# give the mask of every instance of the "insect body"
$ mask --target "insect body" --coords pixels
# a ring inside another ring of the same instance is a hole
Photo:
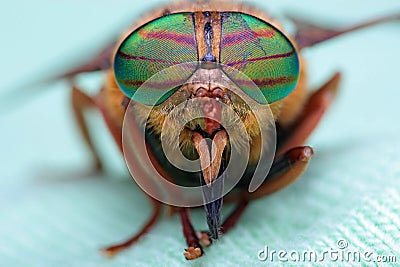
[[[329,31],[295,20],[299,32],[291,40],[275,20],[245,5],[236,3],[200,1],[193,3],[171,5],[147,18],[124,35],[116,45],[90,63],[64,76],[71,77],[79,73],[101,69],[106,72],[106,82],[100,93],[94,97],[89,97],[76,87],[73,88],[73,105],[76,117],[85,138],[96,160],[97,169],[102,167],[89,136],[83,116],[86,107],[95,106],[100,109],[116,142],[125,155],[129,167],[135,179],[139,180],[154,206],[154,213],[145,226],[138,234],[124,243],[104,249],[104,253],[112,255],[136,242],[156,221],[160,214],[162,202],[169,204],[170,210],[178,210],[188,247],[184,253],[186,259],[196,259],[204,254],[203,248],[233,227],[251,200],[274,192],[290,184],[304,172],[313,154],[311,147],[302,145],[333,100],[340,80],[340,73],[336,74],[314,93],[309,93],[306,82],[306,70],[299,52],[303,48],[331,38],[346,31]],[[178,204],[186,198],[173,190],[166,191],[167,201],[163,200],[157,189],[161,190],[159,177],[179,186],[199,186],[201,202],[205,209],[209,231],[195,231],[190,221],[188,209],[194,204]],[[220,216],[223,201],[237,203],[236,209],[222,222]],[[168,160],[179,158],[181,152],[195,171],[182,170]],[[242,155],[249,157],[241,171],[229,172],[229,164],[240,165],[242,160],[236,161]],[[164,141],[167,145],[176,143],[165,150]],[[230,185],[232,190],[224,191]],[[234,159],[234,151],[239,151]]]

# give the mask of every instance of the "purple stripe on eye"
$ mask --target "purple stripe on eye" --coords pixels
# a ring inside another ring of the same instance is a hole
[[[178,35],[173,33],[167,32],[160,32],[154,31],[152,32],[140,31],[139,34],[142,38],[148,38],[162,40],[166,40],[173,41],[177,43],[189,45],[193,47],[194,49],[196,46],[196,42],[194,36],[194,34],[190,35]]]
[[[271,87],[283,84],[288,84],[297,81],[297,77],[295,76],[279,76],[281,77],[271,78],[267,78],[259,80],[258,79],[254,80],[254,83],[258,85],[258,86],[262,88],[265,87]]]
[[[118,55],[127,60],[144,60],[152,62],[162,63],[166,63],[170,65],[173,65],[182,64],[182,62],[175,62],[167,60],[161,59],[150,58],[141,56],[127,54],[121,51],[118,51]]]
[[[172,80],[160,81],[147,81],[127,80],[123,80],[119,81],[119,83],[126,86],[138,88],[145,84],[145,86],[141,88],[143,89],[141,90],[160,90],[167,91],[177,87],[184,83],[187,79],[183,79]]]
[[[283,54],[277,54],[263,57],[255,58],[251,58],[243,60],[232,62],[226,63],[226,65],[231,66],[243,64],[251,62],[255,62],[264,60],[268,60],[273,59],[290,57],[291,56],[296,52],[292,51],[291,52]]]
[[[239,33],[235,33],[229,34],[224,35],[222,41],[222,47],[234,45],[248,41],[253,41],[258,38],[272,38],[276,35],[276,31],[268,29],[263,29],[258,31],[254,31],[246,30]]]
[[[282,76],[273,78],[256,79],[252,79],[252,81],[239,79],[233,79],[238,86],[240,87],[249,88],[253,88],[255,83],[261,90],[266,87],[272,87],[283,84],[287,84],[295,82],[298,78],[295,76]]]

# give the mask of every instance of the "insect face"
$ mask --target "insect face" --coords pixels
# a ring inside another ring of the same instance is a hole
[[[218,239],[218,233],[225,175],[225,167],[229,160],[227,148],[233,145],[237,147],[242,143],[246,143],[248,133],[253,134],[250,138],[257,138],[261,131],[254,112],[254,107],[260,104],[268,108],[268,104],[283,98],[295,88],[299,74],[299,63],[296,51],[288,39],[278,30],[271,25],[253,16],[237,12],[201,12],[172,14],[153,20],[133,32],[123,41],[116,54],[114,66],[116,79],[122,91],[134,101],[155,108],[147,115],[138,115],[147,124],[147,128],[172,143],[174,139],[179,139],[179,147],[184,150],[183,154],[197,153],[201,165],[200,185],[207,185],[202,189],[208,223],[213,237]],[[163,133],[166,118],[171,115],[171,111],[185,102],[182,109]],[[244,131],[231,136],[227,133],[227,127],[237,128],[238,123],[244,124]],[[251,99],[250,104],[242,97]],[[174,133],[178,128],[179,138]],[[218,185],[212,185],[219,178]],[[262,113],[261,118],[269,117]],[[142,113],[139,107],[137,113]]]

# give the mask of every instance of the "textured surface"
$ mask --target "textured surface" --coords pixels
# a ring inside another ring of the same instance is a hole
[[[299,74],[299,61],[295,49],[285,36],[272,26],[254,17],[245,14],[235,13],[225,13],[222,17],[221,52],[220,59],[222,63],[242,72],[250,78],[261,90],[266,99],[258,99],[252,92],[254,89],[253,85],[247,86],[245,81],[237,81],[234,79],[242,89],[260,103],[272,103],[288,95],[295,87],[297,83]]]
[[[195,262],[185,262],[183,255],[184,243],[178,217],[163,218],[159,224],[136,246],[112,259],[105,258],[96,252],[98,248],[122,239],[139,228],[150,213],[150,207],[143,196],[125,172],[123,162],[99,118],[95,116],[92,122],[97,142],[101,144],[102,155],[107,161],[107,174],[100,178],[87,177],[83,174],[90,162],[79,135],[75,130],[68,104],[68,85],[62,82],[46,87],[47,92],[30,101],[22,102],[14,112],[0,116],[1,131],[0,148],[0,266],[53,266],[57,267],[116,266],[199,266],[272,265],[257,260],[257,252],[266,245],[271,249],[301,250],[310,249],[319,251],[337,249],[337,241],[344,238],[349,243],[348,251],[367,250],[383,255],[396,255],[399,263],[400,190],[399,185],[400,174],[399,113],[398,61],[399,24],[391,23],[349,34],[305,52],[312,75],[311,83],[315,86],[324,82],[336,70],[344,71],[344,79],[338,99],[308,143],[314,147],[315,155],[309,168],[303,177],[290,187],[269,197],[252,203],[237,227],[208,249],[204,257]],[[21,1],[9,2],[1,17],[2,46],[1,55],[1,93],[15,86],[37,79],[91,55],[96,52],[91,41],[96,39],[96,46],[112,37],[115,29],[128,23],[133,14],[142,13],[151,3],[144,6],[127,1],[100,4],[96,1]],[[294,6],[288,1],[273,1],[268,5],[272,11],[290,10],[296,14],[331,25],[350,25],[400,9],[398,0],[382,3],[364,0],[342,1],[336,0],[320,6],[318,1],[302,1]],[[92,76],[79,80],[87,88],[95,89],[102,77]],[[203,211],[195,211],[192,216],[197,228],[206,228]],[[337,263],[326,260],[319,265],[337,266]],[[224,214],[231,208],[225,205]],[[283,264],[275,259],[274,265]]]
[[[160,71],[173,66],[184,63],[198,61],[197,48],[193,18],[191,13],[180,13],[163,17],[150,22],[127,37],[119,48],[116,56],[114,65],[116,78],[119,85],[127,96],[131,98],[140,86]],[[196,65],[192,65],[193,68],[181,68],[180,72],[169,71],[164,77],[156,80],[164,81],[161,83],[156,83],[152,82],[153,86],[147,86],[146,91],[151,91],[142,97],[134,96],[134,100],[144,104],[154,103],[152,95],[158,95],[163,96],[158,103],[162,102],[178,89],[169,91],[169,94],[163,95],[174,85],[178,85],[182,84],[194,73]],[[165,87],[167,83],[173,85]]]

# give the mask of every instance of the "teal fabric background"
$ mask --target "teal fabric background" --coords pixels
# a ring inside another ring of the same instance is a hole
[[[81,1],[15,0],[3,4],[0,13],[1,62],[0,105],[0,266],[70,267],[105,266],[190,266],[283,265],[275,258],[274,262],[259,262],[256,253],[267,245],[269,249],[292,251],[338,249],[338,240],[343,239],[348,242],[347,251],[370,251],[377,255],[395,255],[400,263],[400,163],[399,126],[400,105],[399,67],[400,23],[389,23],[346,35],[304,52],[310,71],[310,83],[314,88],[326,80],[337,70],[342,71],[344,75],[338,98],[308,142],[315,149],[315,155],[307,172],[291,186],[275,194],[252,203],[236,228],[206,250],[206,256],[189,263],[183,257],[184,241],[178,216],[170,218],[164,216],[158,225],[135,246],[110,260],[97,253],[98,248],[124,239],[139,229],[151,211],[145,197],[126,172],[123,161],[98,115],[93,114],[92,130],[106,164],[107,172],[99,177],[87,175],[90,158],[76,129],[69,105],[69,85],[63,81],[35,88],[32,83],[73,66],[95,54],[107,41],[112,39],[143,12],[156,5],[160,1]],[[259,5],[278,15],[288,12],[331,26],[351,25],[400,10],[400,1],[335,0],[322,2],[317,0],[297,1],[260,1]],[[324,266],[390,266],[395,264],[371,262],[350,263],[325,260],[317,265]],[[101,83],[102,77],[97,74],[80,78],[80,85],[93,92]],[[206,229],[204,214],[200,209],[191,214],[197,229]],[[288,262],[292,265],[316,265],[308,262]],[[225,205],[224,215],[233,207]]]

